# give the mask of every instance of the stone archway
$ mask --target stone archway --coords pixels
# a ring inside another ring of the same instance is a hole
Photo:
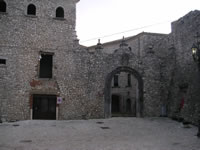
[[[138,97],[136,101],[136,116],[138,117],[142,117],[143,115],[143,80],[140,74],[135,70],[129,67],[126,67],[122,66],[124,67],[119,67],[117,68],[107,75],[105,83],[105,87],[104,91],[105,95],[104,108],[104,114],[105,118],[110,118],[111,116],[111,84],[113,76],[118,73],[123,72],[127,72],[131,74],[137,79],[138,83]]]

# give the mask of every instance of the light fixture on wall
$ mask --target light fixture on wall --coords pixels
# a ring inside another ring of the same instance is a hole
[[[198,63],[200,66],[200,36],[198,32],[197,33],[195,37],[196,40],[195,43],[193,43],[191,50],[192,50],[192,54],[194,61]]]

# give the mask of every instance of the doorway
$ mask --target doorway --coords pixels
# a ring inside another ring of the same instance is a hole
[[[126,113],[130,114],[132,109],[131,106],[132,106],[131,101],[131,99],[127,99],[126,102]]]
[[[112,111],[112,115],[115,114],[121,113],[120,112],[120,97],[117,95],[112,95],[112,106],[111,107]]]
[[[56,97],[57,99],[56,95],[33,95],[33,119],[37,119],[50,120],[56,120]]]

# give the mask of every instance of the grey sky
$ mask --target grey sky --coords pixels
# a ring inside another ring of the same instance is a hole
[[[78,37],[80,40],[80,44],[85,45],[93,45],[97,43],[97,39],[100,38],[102,43],[120,38],[134,35],[139,33],[143,31],[147,32],[164,33],[169,33],[171,30],[170,23],[178,19],[189,12],[196,9],[200,11],[200,0],[81,0],[77,5],[77,24],[76,28]],[[129,32],[123,32],[127,30]],[[122,33],[120,34],[114,34],[116,33]],[[108,35],[114,35],[112,36],[106,36]],[[95,40],[89,40],[93,38]]]

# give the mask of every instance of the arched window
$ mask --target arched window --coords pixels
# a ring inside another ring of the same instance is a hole
[[[36,6],[32,4],[29,4],[27,8],[27,15],[36,15]]]
[[[56,10],[56,17],[60,18],[64,18],[64,9],[62,7],[58,7]]]
[[[5,2],[4,1],[0,1],[0,12],[6,12],[6,8],[7,6]]]

